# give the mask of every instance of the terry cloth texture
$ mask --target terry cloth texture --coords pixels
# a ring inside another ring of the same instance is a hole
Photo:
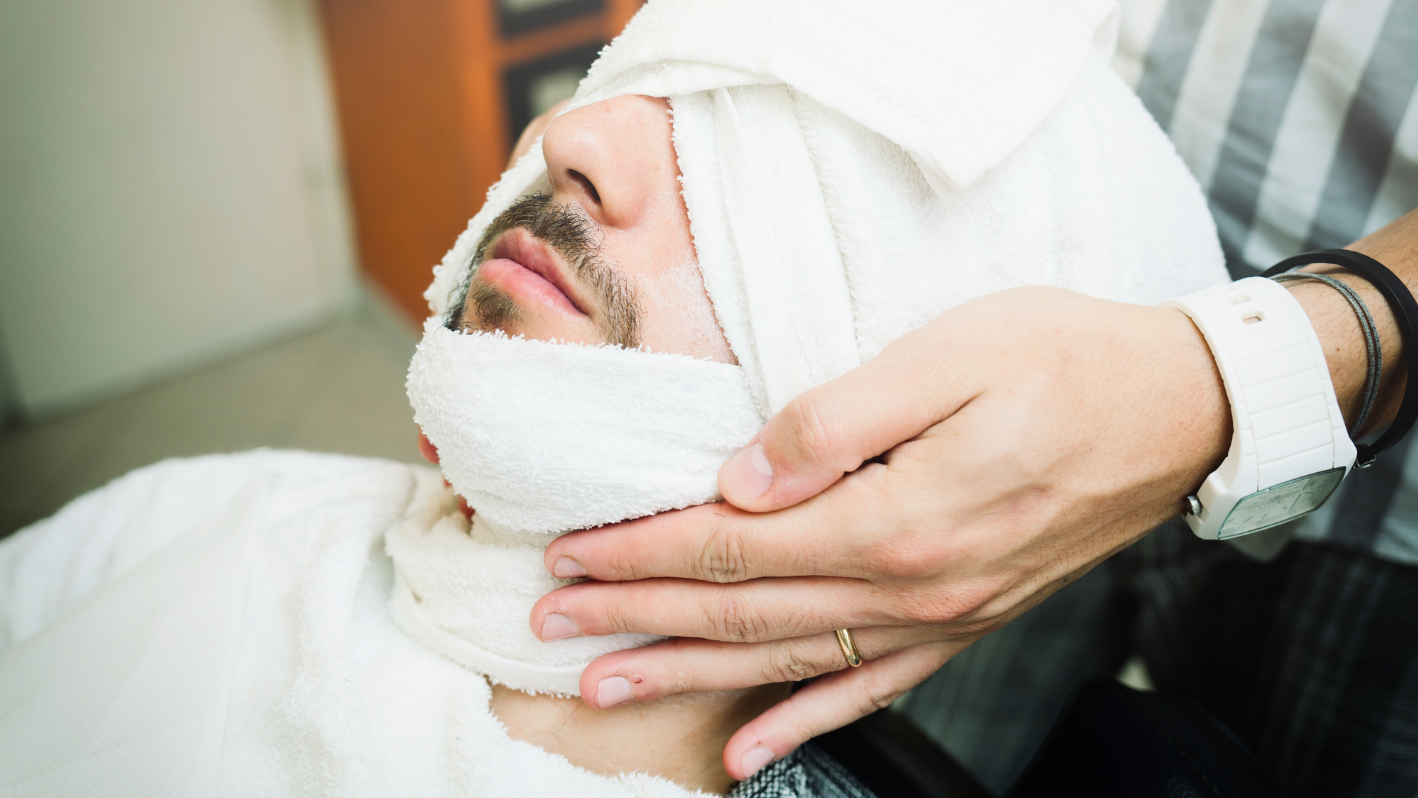
[[[458,333],[429,318],[421,346],[409,369],[408,390],[421,428],[438,449],[443,473],[477,511],[480,521],[518,541],[544,547],[554,534],[703,503],[717,498],[718,467],[755,433],[763,421],[749,396],[741,367],[683,356],[605,347],[586,347],[509,338],[500,334]]]
[[[385,533],[410,520],[440,518],[456,510],[436,471],[392,462],[298,452],[258,452],[163,462],[125,476],[0,543],[0,793],[9,796],[453,796],[481,798],[705,798],[662,779],[640,773],[603,777],[529,743],[513,740],[490,710],[488,680],[408,639],[391,623],[387,602],[396,576],[384,548]]]
[[[570,105],[574,108],[626,93],[669,97],[691,235],[715,313],[740,366],[725,366],[664,354],[455,334],[440,325],[454,297],[469,279],[472,254],[488,223],[518,198],[546,183],[540,142],[509,171],[440,266],[427,296],[435,313],[412,365],[408,387],[416,419],[439,451],[446,475],[491,527],[543,546],[550,535],[716,498],[715,462],[748,442],[754,428],[800,392],[840,375],[952,306],[993,291],[1026,284],[1053,284],[1120,301],[1151,303],[1227,279],[1213,225],[1197,184],[1136,98],[1105,64],[1112,42],[1111,2],[915,2],[890,15],[849,2],[651,1],[595,64]],[[576,448],[575,435],[592,436],[601,445]]]
[[[649,635],[616,635],[572,638],[543,644],[529,631],[529,608],[545,594],[572,581],[550,577],[543,564],[543,547],[490,528],[479,513],[471,524],[455,507],[451,490],[442,504],[432,504],[392,529],[387,536],[387,551],[398,567],[390,609],[394,621],[415,640],[500,684],[528,692],[579,695],[578,681],[585,664],[599,655],[657,640]]]

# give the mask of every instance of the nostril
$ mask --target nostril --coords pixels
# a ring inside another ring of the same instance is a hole
[[[575,170],[568,170],[568,176],[582,188],[594,203],[601,204],[601,198],[592,181],[583,174]]]

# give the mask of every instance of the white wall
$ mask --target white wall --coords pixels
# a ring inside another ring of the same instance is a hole
[[[348,215],[316,11],[307,0],[0,0],[0,348],[0,368],[9,363],[9,391],[29,418],[45,416],[119,392],[313,324],[352,301],[355,281]]]

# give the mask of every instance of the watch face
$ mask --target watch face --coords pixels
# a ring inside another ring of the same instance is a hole
[[[1246,496],[1236,503],[1219,529],[1218,540],[1259,531],[1285,523],[1311,513],[1323,504],[1335,490],[1344,476],[1345,468],[1340,467],[1304,476]]]

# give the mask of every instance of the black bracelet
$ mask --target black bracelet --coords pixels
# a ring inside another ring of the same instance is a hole
[[[1418,417],[1418,392],[1413,384],[1418,371],[1418,304],[1407,287],[1393,272],[1371,257],[1345,249],[1325,249],[1302,254],[1284,260],[1264,272],[1262,276],[1271,277],[1305,265],[1320,263],[1337,265],[1355,272],[1373,285],[1384,297],[1393,313],[1403,344],[1408,373],[1403,399],[1395,418],[1382,435],[1371,444],[1357,446],[1356,467],[1368,467],[1379,453],[1393,446],[1409,433]]]

